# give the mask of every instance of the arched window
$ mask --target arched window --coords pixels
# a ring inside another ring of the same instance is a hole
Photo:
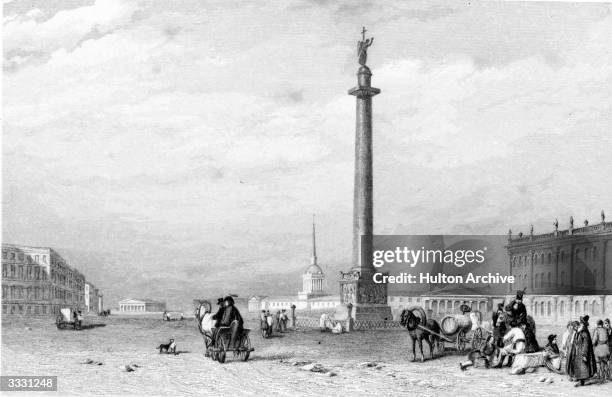
[[[523,277],[523,287],[528,287],[527,275],[526,273]]]
[[[588,302],[585,300],[583,304],[583,310],[584,314],[588,314],[589,310],[588,309]]]
[[[539,284],[539,276],[537,273],[535,276],[534,282],[535,280],[534,284],[534,288],[538,288]]]
[[[548,253],[547,259],[547,263],[550,264],[552,263],[552,254],[550,253]]]
[[[598,255],[597,248],[595,245],[593,248],[592,255],[592,259],[595,260],[597,259],[597,253]]]
[[[545,277],[544,273],[541,273],[540,282],[540,288],[543,288],[544,286],[544,277]]]
[[[548,272],[547,281],[547,286],[550,287],[552,286],[552,281],[551,272]]]
[[[561,301],[560,303],[559,310],[559,314],[560,316],[564,316],[565,307],[564,307],[565,305],[564,301]]]
[[[533,259],[534,265],[537,265],[538,261],[538,256],[536,255],[538,254],[534,255]]]
[[[599,306],[598,302],[594,301],[593,301],[591,305],[591,314],[594,315],[599,315]]]
[[[583,285],[586,286],[590,286],[592,285],[592,281],[590,277],[591,276],[589,271],[588,268],[584,270],[583,279]]]
[[[543,264],[544,264],[544,252],[543,254],[542,252],[541,257],[540,263]]]
[[[543,316],[545,315],[544,302],[541,302],[540,305],[540,315]]]
[[[580,314],[580,303],[581,302],[577,301],[575,303],[574,315],[577,316]]]
[[[550,301],[547,304],[547,315],[550,316],[552,315],[552,305]]]

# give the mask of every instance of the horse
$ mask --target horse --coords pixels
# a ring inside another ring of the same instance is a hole
[[[440,332],[440,326],[435,320],[431,319],[427,320],[424,310],[419,307],[413,307],[408,309],[404,309],[401,314],[401,325],[407,328],[412,341],[413,352],[412,361],[415,361],[416,357],[416,342],[418,341],[421,354],[421,362],[424,362],[423,345],[423,340],[425,340],[429,347],[430,355],[430,359],[433,359],[434,355],[434,348],[440,341],[438,335]],[[418,327],[424,322],[424,327],[428,329],[428,330]],[[419,312],[420,316],[414,315],[414,311]]]

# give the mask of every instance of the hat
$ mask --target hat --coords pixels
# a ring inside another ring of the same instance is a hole
[[[226,302],[228,302],[233,305],[234,304],[234,300],[233,297],[228,295],[229,296],[226,296],[223,300]]]
[[[218,305],[223,303],[224,302],[224,298],[219,298],[218,297],[217,302]]]
[[[550,334],[549,336],[548,334],[548,342],[551,343],[552,343],[552,341],[558,336],[554,334]]]
[[[524,290],[521,290],[516,292],[516,298],[520,300],[522,300],[522,299],[524,295]]]
[[[588,322],[590,317],[587,315],[580,317],[580,323],[585,324],[583,325],[588,326]]]

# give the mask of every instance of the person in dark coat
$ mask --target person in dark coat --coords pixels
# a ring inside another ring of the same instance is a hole
[[[517,325],[521,327],[525,335],[526,343],[526,353],[531,353],[539,351],[540,349],[535,333],[530,324],[527,317],[527,311],[523,302],[524,290],[520,290],[516,292],[516,298],[508,304],[505,308],[511,319],[517,323]]]
[[[548,353],[552,355],[559,355],[560,351],[557,342],[557,335],[553,334],[552,334],[548,336],[548,343],[545,345],[544,350]]]
[[[218,298],[217,302],[218,308],[217,312],[212,316],[212,320],[216,320],[215,324],[215,328],[217,328],[220,326],[224,311],[225,311],[224,300],[224,298]]]
[[[497,347],[504,348],[503,337],[506,332],[506,326],[505,322],[501,322],[498,326],[498,321],[500,317],[504,312],[504,307],[503,303],[499,303],[497,310],[492,315],[493,333],[494,343]]]
[[[577,381],[575,386],[580,386],[584,385],[586,380],[592,377],[596,372],[596,361],[591,338],[588,328],[589,315],[586,315],[580,318],[580,326],[574,337],[569,357],[567,363],[567,371],[569,378]]]
[[[234,305],[234,300],[232,296],[228,296],[224,298],[225,308],[221,322],[221,326],[231,328],[230,346],[237,349],[239,340],[238,336],[242,333],[244,322],[238,309]]]
[[[505,308],[506,312],[508,312],[513,320],[515,320],[519,326],[527,323],[527,313],[526,308],[523,302],[524,291],[516,291],[516,299],[512,300]]]

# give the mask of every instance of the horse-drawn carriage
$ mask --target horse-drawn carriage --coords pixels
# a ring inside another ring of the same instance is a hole
[[[82,318],[80,314],[77,310],[70,308],[62,308],[56,318],[56,324],[57,328],[61,330],[68,329],[81,330],[82,322]]]
[[[425,311],[422,307],[413,307],[403,310],[401,317],[401,324],[407,328],[410,333],[413,343],[413,357],[416,353],[415,348],[417,340],[419,343],[421,354],[421,359],[423,360],[422,342],[424,339],[429,346],[431,358],[433,354],[434,349],[441,351],[445,349],[447,343],[452,344],[455,349],[460,352],[464,352],[469,349],[479,349],[486,341],[490,331],[481,326],[481,316],[479,312],[475,312],[445,316],[440,323],[432,319],[427,319]]]
[[[232,352],[244,361],[247,361],[253,349],[249,337],[250,329],[243,329],[238,331],[238,335],[235,336],[236,339],[232,345],[232,335],[235,329],[231,327],[224,327],[214,328],[215,320],[212,319],[211,306],[210,302],[206,300],[194,300],[194,305],[196,306],[195,317],[199,330],[204,339],[206,356],[210,357],[214,360],[224,364],[228,352]]]

